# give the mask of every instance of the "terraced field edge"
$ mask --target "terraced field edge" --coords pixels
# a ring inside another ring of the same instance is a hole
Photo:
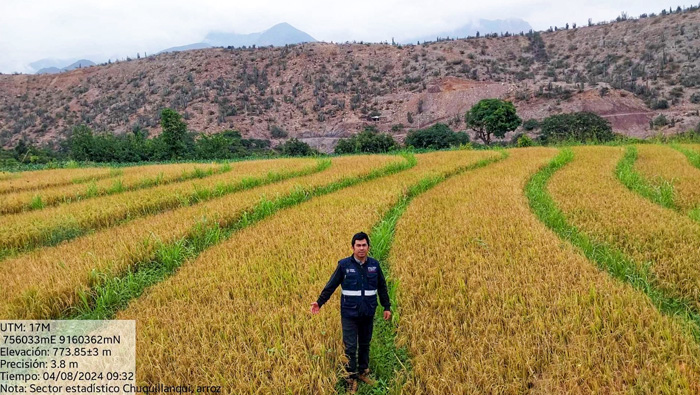
[[[541,221],[561,239],[573,245],[588,259],[615,278],[646,294],[659,311],[672,317],[680,318],[682,323],[687,325],[695,340],[700,342],[700,313],[694,309],[689,301],[672,297],[656,286],[657,282],[648,264],[640,265],[614,247],[602,242],[592,239],[570,224],[547,191],[547,183],[554,173],[573,160],[575,154],[569,149],[564,149],[546,166],[538,172],[530,179],[525,188],[525,194],[532,210]]]

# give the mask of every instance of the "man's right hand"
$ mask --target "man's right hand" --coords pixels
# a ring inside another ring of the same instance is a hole
[[[320,308],[317,302],[313,302],[311,305],[311,313],[314,314],[318,314],[320,309]]]

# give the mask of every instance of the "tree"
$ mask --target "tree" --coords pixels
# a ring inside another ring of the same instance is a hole
[[[398,145],[391,135],[380,133],[373,127],[367,127],[361,132],[347,139],[340,139],[335,148],[335,153],[339,154],[356,153],[383,153],[398,148]]]
[[[168,108],[162,109],[161,116],[162,138],[167,148],[170,159],[180,159],[186,157],[187,155],[188,142],[187,127],[180,114],[173,110]]]
[[[79,125],[73,128],[72,133],[69,139],[70,156],[75,160],[82,161],[87,161],[92,159],[94,150],[94,138],[92,130],[87,125]]]
[[[306,143],[295,138],[291,138],[282,144],[278,147],[282,153],[282,154],[292,156],[306,156],[313,155],[317,153],[317,151],[313,149]]]
[[[610,123],[606,120],[596,114],[589,112],[578,112],[574,113],[553,115],[544,119],[541,124],[541,131],[540,140],[544,143],[548,143],[562,141],[595,142],[606,142],[614,139],[614,135]]]
[[[476,104],[465,114],[465,118],[467,126],[476,131],[477,138],[481,139],[485,144],[490,145],[492,135],[498,138],[503,138],[507,132],[515,130],[523,121],[517,116],[515,106],[510,102],[497,99],[483,99]]]
[[[14,148],[14,157],[21,161],[22,156],[24,156],[29,150],[25,141],[23,137],[17,144]]]
[[[408,133],[405,139],[405,145],[415,147],[413,148],[436,149],[442,149],[461,144],[465,144],[469,142],[469,138],[467,134],[463,132],[453,132],[446,124],[438,123],[428,128],[424,129],[413,130]]]
[[[231,150],[233,143],[233,139],[227,137],[222,133],[217,133],[210,136],[202,133],[196,142],[196,157],[199,159],[204,159],[208,160],[215,159],[230,159],[234,157]]]

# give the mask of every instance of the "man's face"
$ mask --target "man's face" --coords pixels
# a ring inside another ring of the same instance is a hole
[[[369,246],[367,242],[367,240],[357,240],[354,242],[353,249],[353,253],[356,257],[360,259],[364,259],[367,255],[369,250]]]

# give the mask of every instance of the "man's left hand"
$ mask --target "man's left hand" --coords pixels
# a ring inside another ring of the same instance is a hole
[[[391,313],[392,315],[391,311],[384,311],[384,315],[383,316],[384,320],[389,320],[391,317]]]

